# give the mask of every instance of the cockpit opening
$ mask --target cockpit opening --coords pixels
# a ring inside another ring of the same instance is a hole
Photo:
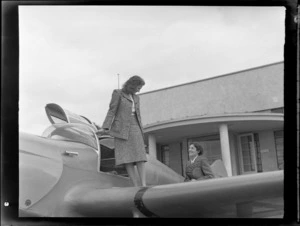
[[[118,166],[115,165],[115,157],[114,146],[114,142],[113,138],[106,138],[99,141],[100,145],[101,160],[100,167],[100,171],[105,172],[107,172],[118,175],[128,177],[128,175],[126,169],[124,165]]]
[[[106,136],[98,137],[95,133],[97,130],[96,125],[87,118],[83,116],[74,113],[54,103],[49,103],[51,104],[47,104],[45,108],[47,116],[50,121],[52,125],[45,130],[42,135],[44,137],[53,139],[58,140],[74,142],[81,143],[89,146],[93,148],[98,154],[99,159],[97,169],[103,172],[107,172],[118,175],[128,177],[128,175],[125,166],[116,166],[115,163],[114,142],[114,138],[110,136]]]

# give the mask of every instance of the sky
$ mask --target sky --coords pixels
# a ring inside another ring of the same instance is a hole
[[[51,124],[45,113],[45,106],[49,103],[55,103],[70,111],[83,116],[100,125],[105,118],[113,89],[120,87],[130,76],[139,75],[147,82],[142,89],[141,93],[235,72],[277,62],[283,61],[285,7],[252,7],[154,6],[44,6],[20,6],[19,11],[20,56],[19,93],[19,131],[39,135]]]

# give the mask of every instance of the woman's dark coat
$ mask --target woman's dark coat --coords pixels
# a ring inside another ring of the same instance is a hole
[[[208,160],[203,156],[197,156],[196,160],[192,164],[191,161],[188,161],[186,165],[186,176],[185,181],[188,181],[193,179],[198,180],[208,179],[213,178],[215,177],[209,164]]]

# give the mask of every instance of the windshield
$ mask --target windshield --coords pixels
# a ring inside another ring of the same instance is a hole
[[[52,138],[50,139],[69,141],[76,142],[85,144],[99,151],[99,146],[98,139],[93,130],[89,125],[82,124],[76,123],[71,123],[67,124],[54,124],[49,127],[43,132],[42,136],[48,138]]]

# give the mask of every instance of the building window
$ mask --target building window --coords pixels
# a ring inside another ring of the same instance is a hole
[[[280,170],[284,168],[284,146],[283,148],[284,142],[284,137],[283,130],[279,130],[281,131],[274,131],[275,144],[277,157],[278,169],[280,169]]]
[[[254,133],[254,141],[256,153],[257,161],[257,172],[263,172],[262,165],[261,154],[260,150],[259,135],[256,133]]]
[[[221,146],[220,141],[219,135],[214,135],[216,136],[208,136],[204,137],[194,138],[188,140],[188,148],[191,142],[197,142],[203,147],[204,151],[204,155],[208,160],[211,165],[214,161],[219,159],[222,160]]]
[[[284,108],[274,108],[276,109],[271,109],[271,112],[274,113],[280,113],[284,114]]]
[[[239,135],[239,140],[240,146],[239,150],[241,169],[243,174],[246,173],[250,173],[257,172],[257,160],[255,147],[254,136],[251,132],[250,134],[247,134]]]
[[[168,166],[170,165],[169,156],[170,150],[169,152],[169,147],[168,145],[165,145],[161,146],[161,157],[162,163],[163,163]]]

